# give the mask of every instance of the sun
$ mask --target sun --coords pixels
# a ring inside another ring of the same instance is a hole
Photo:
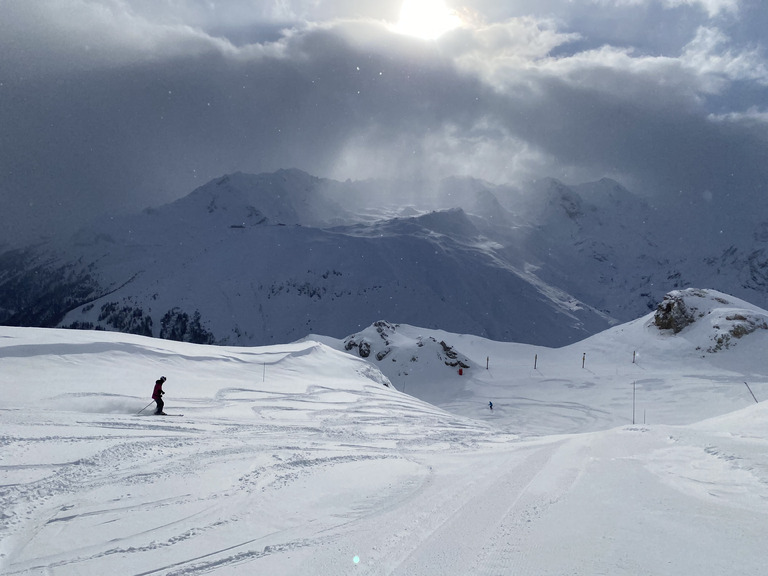
[[[425,39],[434,39],[451,30],[458,27],[462,24],[462,20],[455,11],[447,7],[443,0],[404,0],[401,9],[398,23],[393,27],[396,32]]]

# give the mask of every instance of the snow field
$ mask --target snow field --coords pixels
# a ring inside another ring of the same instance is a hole
[[[761,356],[766,336],[759,332],[714,355],[701,351],[711,334],[696,327],[675,337],[649,330],[647,317],[566,348],[548,350],[401,326],[384,361],[366,361],[339,350],[331,339],[260,348],[217,348],[161,341],[119,334],[0,327],[0,573],[12,575],[356,574],[410,576],[465,575],[763,575],[765,541],[768,531],[768,411],[763,403],[755,404],[742,382],[748,380],[759,400],[768,397],[768,380]],[[413,347],[408,342],[431,335],[449,344],[472,365],[461,378],[427,346]],[[166,411],[183,417],[139,415],[158,376],[166,375]],[[631,423],[633,381],[639,405],[651,418]],[[421,385],[437,406],[417,399]],[[537,352],[541,362],[535,371],[529,363]]]

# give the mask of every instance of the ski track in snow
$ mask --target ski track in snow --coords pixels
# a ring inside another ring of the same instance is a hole
[[[417,575],[439,573],[468,574],[485,574],[499,566],[515,574],[513,554],[515,538],[520,529],[546,503],[529,494],[527,489],[543,471],[557,446],[550,445],[537,449],[532,455],[503,455],[492,460],[485,459],[480,472],[470,485],[460,485],[452,482],[431,494],[429,505],[415,518],[406,533],[414,533],[417,538],[400,550],[382,557],[402,558],[398,564],[384,573]]]
[[[310,484],[328,474],[344,479],[342,471],[360,466],[384,472],[393,462],[406,468],[404,483],[416,485],[424,467],[412,455],[437,449],[464,451],[482,441],[487,432],[453,426],[452,417],[440,412],[424,412],[423,405],[402,414],[403,434],[392,434],[390,413],[403,406],[381,403],[341,413],[336,405],[344,404],[335,393],[332,403],[308,402],[289,394],[254,403],[250,389],[221,389],[215,398],[240,403],[232,394],[248,396],[249,406],[264,424],[251,425],[211,420],[158,421],[150,417],[82,417],[58,423],[44,422],[45,436],[3,436],[2,443],[21,455],[40,445],[60,444],[81,453],[97,446],[100,450],[71,462],[42,462],[34,465],[5,467],[5,474],[28,477],[4,484],[0,498],[4,516],[4,528],[13,535],[3,548],[4,566],[7,574],[62,573],[97,573],[116,557],[132,559],[165,549],[186,550],[188,558],[136,573],[195,574],[251,562],[298,548],[313,548],[335,535],[358,516],[381,512],[354,502],[360,496],[349,494],[354,504],[344,517],[319,518],[308,523],[300,509],[289,507],[292,518],[282,530],[259,534],[259,512],[264,502]],[[394,475],[387,482],[386,507],[408,496],[395,494]],[[291,423],[298,409],[291,401],[307,406],[300,421]],[[65,538],[68,545],[50,546],[64,534],[85,536]],[[19,413],[8,419],[22,427],[26,417]],[[419,422],[424,433],[417,438],[409,428]],[[251,533],[255,537],[233,542],[234,534]],[[82,545],[97,533],[103,543]],[[216,549],[207,543],[223,538],[225,544]],[[365,499],[382,503],[382,497],[366,494]],[[105,492],[121,494],[104,502]],[[209,475],[220,476],[219,468],[228,473],[209,482]],[[92,436],[93,430],[104,430],[104,436]],[[310,510],[316,504],[302,496]],[[141,517],[141,530],[131,518]],[[88,435],[79,436],[76,430],[88,430]],[[45,541],[45,552],[41,554],[38,546]],[[388,428],[386,438],[377,434]],[[91,501],[103,504],[94,508]]]

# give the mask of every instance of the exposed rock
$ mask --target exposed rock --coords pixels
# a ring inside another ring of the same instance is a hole
[[[714,326],[716,333],[713,337],[714,344],[707,349],[708,352],[713,353],[729,348],[735,345],[734,339],[739,339],[758,330],[768,330],[768,322],[764,316],[750,314],[746,313],[736,313],[726,316],[725,320],[722,325],[718,325]]]
[[[674,291],[667,294],[657,308],[654,318],[654,323],[659,329],[666,330],[671,330],[676,334],[680,332],[686,327],[694,322],[697,311],[697,308],[687,305],[685,299],[685,295],[690,291]]]

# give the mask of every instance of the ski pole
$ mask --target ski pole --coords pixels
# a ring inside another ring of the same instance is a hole
[[[154,402],[154,400],[153,399],[150,403],[137,413],[137,415],[141,414],[141,412],[142,412]]]

